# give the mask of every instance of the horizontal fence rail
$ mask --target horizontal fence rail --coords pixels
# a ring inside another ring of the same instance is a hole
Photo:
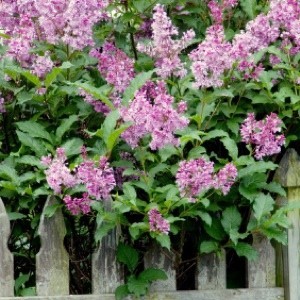
[[[200,256],[197,263],[197,270],[195,278],[195,284],[196,290],[190,291],[176,291],[176,271],[173,265],[172,253],[167,253],[157,246],[148,250],[144,257],[144,266],[164,269],[168,276],[168,280],[155,282],[151,287],[150,294],[143,299],[160,299],[219,300],[223,299],[240,300],[284,300],[300,300],[300,262],[299,258],[300,240],[299,232],[300,228],[299,209],[289,213],[293,226],[288,232],[289,243],[287,247],[278,246],[274,248],[267,239],[259,235],[253,236],[253,247],[260,253],[257,261],[248,261],[246,270],[247,288],[239,289],[226,289],[226,254],[220,255],[211,254]],[[36,257],[36,286],[37,296],[25,297],[14,297],[14,285],[13,256],[7,246],[10,233],[10,226],[8,216],[1,198],[0,201],[0,300],[15,300],[19,299],[28,300],[63,300],[80,299],[85,300],[114,299],[114,289],[123,283],[123,270],[116,260],[115,252],[119,235],[116,229],[102,240],[98,248],[92,256],[92,295],[69,295],[69,256],[64,246],[64,239],[66,232],[63,215],[59,208],[50,219],[43,213],[39,227],[39,233],[41,240],[41,247]],[[281,184],[287,188],[287,199],[280,200],[285,202],[300,199],[300,160],[295,150],[288,150],[281,162],[275,177]],[[45,205],[44,210],[55,203],[56,199],[49,197]],[[285,285],[279,288],[275,285]]]

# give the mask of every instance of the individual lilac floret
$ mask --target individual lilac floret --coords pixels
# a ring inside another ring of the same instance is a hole
[[[124,92],[134,77],[134,61],[127,56],[123,51],[117,48],[110,42],[107,42],[103,45],[101,53],[95,49],[91,50],[90,55],[98,59],[98,67],[99,71],[106,81],[114,86],[116,91],[120,92],[120,93]]]
[[[220,189],[224,195],[228,194],[228,193],[231,188],[231,187],[235,181],[238,174],[237,172],[237,168],[231,163],[227,163],[215,176],[215,187],[216,189]]]
[[[41,162],[49,167],[45,172],[47,181],[49,185],[54,191],[55,194],[60,194],[63,187],[69,188],[73,187],[77,184],[77,180],[75,176],[71,173],[70,169],[66,165],[66,157],[65,152],[63,148],[57,148],[55,157],[52,160],[50,156],[42,157]]]
[[[199,44],[197,48],[191,52],[189,56],[192,62],[191,69],[196,81],[195,84],[196,87],[219,87],[223,85],[223,79],[222,77],[225,71],[230,69],[234,61],[230,53],[231,51],[231,44],[225,41],[224,28],[220,25],[214,25],[208,28],[205,40]]]
[[[152,138],[150,145],[150,149],[155,150],[161,148],[169,144],[175,145],[179,145],[179,139],[174,136],[175,132],[186,127],[188,123],[188,119],[178,113],[183,110],[183,104],[181,101],[179,111],[173,108],[174,98],[167,93],[165,83],[161,81],[156,84],[152,83],[148,83],[137,92],[134,99],[130,103],[128,108],[124,107],[120,109],[121,118],[126,122],[131,122],[134,124],[126,130],[122,135],[122,138],[133,148],[137,147],[140,139],[145,135],[150,134]]]
[[[213,174],[214,170],[214,163],[206,160],[207,159],[200,157],[202,158],[195,159],[188,161],[184,160],[179,163],[179,168],[176,175],[176,183],[179,189],[181,197],[187,197],[191,202],[195,202],[198,195],[202,192],[214,187],[215,183]]]
[[[182,77],[186,75],[186,71],[184,67],[184,63],[180,61],[179,55],[182,50],[185,49],[195,36],[194,30],[190,30],[184,33],[181,39],[175,41],[172,36],[178,36],[178,30],[172,23],[166,12],[164,10],[164,6],[158,3],[154,8],[153,21],[151,25],[152,31],[152,39],[149,44],[138,44],[137,49],[142,52],[147,54],[155,59],[155,65],[157,68],[157,74],[163,78],[166,78],[172,75]]]
[[[281,147],[285,142],[285,138],[283,134],[275,134],[281,132],[282,122],[275,113],[272,113],[263,120],[257,121],[256,122],[254,113],[249,113],[247,116],[240,129],[240,132],[242,137],[242,141],[246,143],[255,145],[255,152],[254,156],[258,159],[262,159],[263,157],[275,154],[281,152]]]
[[[105,200],[109,198],[111,192],[116,185],[113,169],[110,167],[106,157],[100,157],[99,161],[97,166],[94,161],[85,158],[83,162],[78,166],[77,171],[77,177],[79,181],[84,184],[90,197],[94,197],[98,200],[103,199]]]
[[[170,225],[168,220],[164,219],[157,209],[155,208],[153,209],[151,209],[148,213],[150,229],[150,231],[155,232],[166,234],[168,234],[170,230]]]
[[[63,200],[65,203],[67,208],[70,212],[71,214],[76,215],[80,214],[81,213],[86,214],[90,212],[91,211],[91,207],[90,206],[91,200],[88,195],[88,193],[84,193],[82,196],[82,198],[75,198],[77,197],[72,198],[70,195],[66,195],[63,199]]]

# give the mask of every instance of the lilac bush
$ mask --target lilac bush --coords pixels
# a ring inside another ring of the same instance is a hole
[[[173,251],[178,270],[185,254],[184,243],[188,236],[194,236],[192,253],[220,252],[225,248],[234,249],[238,254],[253,260],[258,254],[248,245],[252,235],[258,233],[285,244],[288,223],[284,208],[275,210],[275,199],[277,195],[285,196],[284,188],[272,180],[278,163],[287,147],[297,147],[300,139],[299,132],[300,75],[299,68],[300,36],[300,4],[298,0],[272,0],[249,7],[246,0],[179,1],[171,0],[154,1],[72,0],[6,0],[0,2],[0,81],[1,155],[0,174],[1,196],[11,213],[17,212],[24,232],[13,230],[12,235],[21,241],[36,229],[41,212],[41,205],[49,195],[58,200],[51,213],[61,206],[69,223],[80,224],[81,220],[87,220],[88,232],[93,232],[96,244],[113,229],[117,227],[122,231],[126,249],[142,250],[154,243]],[[13,246],[20,253],[33,247],[16,242]],[[147,292],[149,281],[142,292],[136,292],[137,297]],[[232,219],[241,220],[244,215],[243,223],[232,224]],[[137,278],[133,267],[131,278]],[[133,292],[125,285],[126,293]]]

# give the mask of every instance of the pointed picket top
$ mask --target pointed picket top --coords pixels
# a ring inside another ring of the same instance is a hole
[[[196,279],[196,287],[198,290],[215,289],[226,289],[226,255],[223,249],[221,255],[218,255],[214,253],[201,255],[199,258],[198,267],[198,275]]]
[[[116,288],[124,283],[124,278],[123,269],[117,261],[116,256],[116,252],[118,241],[120,234],[118,230],[114,229],[106,236],[101,240],[99,245],[96,251],[92,257],[92,290],[93,294],[101,294],[114,293]],[[107,211],[111,210],[112,198],[104,201],[104,206]]]
[[[173,254],[169,251],[155,244],[151,249],[146,252],[144,258],[144,264],[145,268],[155,268],[163,270],[167,274],[168,280],[159,280],[152,283],[150,290],[152,292],[163,292],[176,291],[176,271],[174,267],[174,260]]]
[[[13,256],[9,250],[7,245],[10,234],[10,224],[8,216],[4,205],[1,198],[0,199],[0,256],[0,296],[5,297],[4,296],[8,297],[14,295],[14,272],[13,268],[14,264],[13,260]]]
[[[42,214],[38,231],[41,241],[41,248],[36,257],[36,279],[37,295],[42,296],[69,295],[69,256],[64,246],[64,238],[66,233],[66,229],[62,212],[60,208],[56,210],[53,216],[49,217],[45,216],[45,210],[50,206],[57,204],[57,200],[51,195],[47,200]]]

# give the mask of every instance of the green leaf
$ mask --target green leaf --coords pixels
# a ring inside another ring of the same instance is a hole
[[[143,72],[138,75],[132,80],[130,84],[127,88],[124,93],[122,102],[124,105],[134,98],[135,92],[141,88],[152,76],[155,70],[150,70],[152,71],[144,72]],[[145,2],[139,0],[140,3]]]
[[[16,130],[16,133],[19,139],[22,144],[28,147],[33,151],[40,157],[46,154],[46,150],[42,143],[39,140],[35,139],[28,134],[20,131]]]
[[[145,280],[138,278],[134,277],[136,276],[131,276],[129,279],[127,284],[129,292],[132,293],[137,296],[141,296],[146,294],[148,290],[149,286],[149,283]]]
[[[108,151],[111,152],[116,144],[117,141],[119,137],[126,129],[130,127],[130,125],[122,125],[109,134],[106,140],[106,143]]]
[[[78,117],[76,115],[72,115],[68,117],[70,118],[64,119],[62,120],[60,126],[57,128],[56,133],[57,142],[60,143],[63,136],[69,129],[70,131],[71,126],[77,121],[78,121]]]
[[[286,245],[288,241],[287,234],[286,230],[283,230],[275,226],[273,227],[268,227],[266,228],[264,227],[260,229],[261,233],[262,233],[269,239],[273,239],[282,244]]]
[[[138,278],[148,282],[151,282],[157,280],[167,280],[168,278],[167,274],[163,270],[154,268],[148,268],[139,274]]]
[[[100,89],[90,85],[91,84],[79,82],[71,83],[70,81],[69,84],[74,85],[83,89],[94,97],[94,98],[99,100],[105,104],[112,110],[114,110],[115,109],[113,104],[109,99],[109,98],[102,93]]]
[[[61,72],[61,68],[55,68],[57,67],[53,68],[51,72],[47,74],[47,75],[44,81],[46,87],[47,89]]]
[[[21,74],[27,79],[33,83],[38,87],[41,87],[41,82],[37,76],[28,71],[22,71],[22,73]]]
[[[128,288],[127,284],[123,284],[125,285],[121,285],[116,288],[115,292],[115,296],[116,300],[122,300],[127,297],[130,293],[128,289]]]
[[[171,243],[169,235],[165,234],[159,234],[155,236],[155,238],[159,244],[163,247],[168,249],[169,250],[170,250],[171,244]]]
[[[227,207],[223,212],[221,222],[225,232],[229,234],[231,230],[236,230],[237,232],[241,224],[242,220],[241,216],[238,210],[235,206],[230,206],[232,207]]]
[[[236,160],[238,156],[238,148],[236,142],[232,139],[228,137],[224,137],[226,138],[222,138],[221,141],[231,157],[232,157],[233,160]]]
[[[219,250],[219,244],[215,241],[203,241],[200,245],[200,253],[208,253],[215,252]]]
[[[275,170],[278,165],[271,162],[257,161],[250,165],[239,171],[239,178],[243,178],[243,177],[251,175],[255,173],[264,173],[269,170]]]
[[[74,65],[68,61],[64,61],[66,62],[63,62],[61,66],[58,68],[63,69],[68,69],[74,67]]]
[[[255,218],[259,221],[263,216],[268,214],[273,210],[275,201],[273,199],[269,194],[266,195],[262,193],[261,193],[255,198],[253,206],[254,214]]]
[[[17,97],[18,103],[19,104],[23,104],[27,102],[28,101],[32,100],[32,99],[34,95],[33,93],[25,91],[20,91],[22,92],[18,93],[16,97]]]
[[[102,241],[103,237],[107,236],[109,232],[113,230],[115,227],[117,225],[111,222],[104,222],[96,229],[94,237],[96,242]]]
[[[25,217],[27,216],[23,214],[18,212],[8,212],[7,214],[9,218],[10,221],[21,219],[27,218]]]
[[[138,264],[138,260],[139,258],[138,253],[135,249],[128,245],[122,244],[124,243],[120,243],[118,244],[117,253],[117,260],[120,262],[125,264],[128,268],[131,273],[133,273],[136,268]]]
[[[211,226],[204,224],[204,228],[205,230],[210,236],[219,241],[221,241],[226,237],[226,233],[225,233],[221,223],[219,219],[215,218],[212,218],[212,222]]]
[[[159,150],[159,154],[161,158],[161,161],[164,162],[173,155],[178,155],[178,151],[177,150],[174,146],[169,145],[164,147],[160,149]]]
[[[108,140],[111,134],[114,130],[116,126],[118,120],[120,116],[118,110],[113,110],[115,111],[111,111],[106,117],[103,123],[102,127],[102,131],[103,139],[106,145],[108,144]]]
[[[52,144],[53,141],[52,138],[45,128],[40,124],[36,122],[32,121],[28,120],[30,121],[25,121],[17,122],[16,124],[19,129],[23,132],[30,134],[31,137],[35,137],[45,139],[47,140]]]
[[[129,182],[125,182],[122,187],[125,198],[129,200],[135,200],[137,196],[135,189]]]
[[[238,244],[233,247],[238,255],[239,256],[244,256],[249,260],[253,260],[257,259],[258,255],[257,251],[249,244],[243,242],[239,242]]]
[[[30,277],[29,273],[27,274],[22,274],[22,272],[20,276],[16,278],[15,282],[15,286],[14,287],[17,295],[19,295],[19,291],[20,289],[23,285],[24,284],[28,281]]]
[[[0,164],[0,177],[11,180],[14,185],[19,185],[19,177],[15,169],[12,167],[8,165],[3,162],[3,163]]]
[[[214,138],[221,137],[228,137],[228,133],[223,130],[217,129],[215,130],[210,131],[201,139],[204,141],[206,141]]]
[[[60,147],[63,147],[65,150],[66,156],[70,156],[79,154],[81,152],[81,148],[83,145],[83,141],[79,138],[74,138],[69,140],[68,140]]]
[[[244,11],[248,16],[250,19],[254,19],[255,15],[256,8],[257,4],[257,1],[255,0],[241,0],[240,3],[241,6]]]
[[[47,206],[44,210],[44,212],[43,212],[45,216],[49,218],[53,216],[56,212],[58,209],[62,207],[62,204],[52,204],[54,205]]]

